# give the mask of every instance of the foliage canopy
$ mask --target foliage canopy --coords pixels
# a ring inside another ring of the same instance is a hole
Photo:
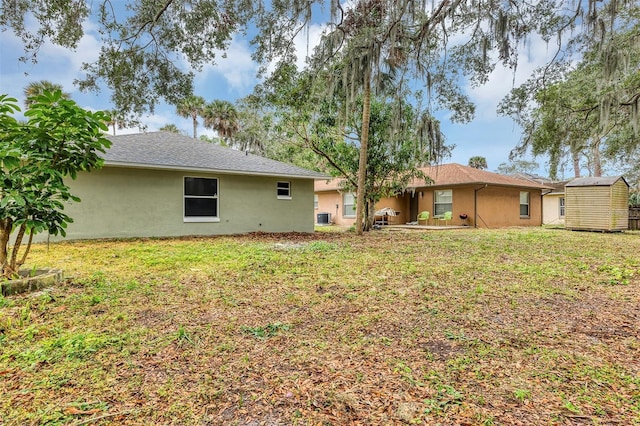
[[[523,128],[523,137],[511,156],[517,156],[530,149],[534,155],[549,154],[551,178],[555,178],[559,168],[567,157],[571,159],[575,176],[579,178],[585,158],[590,175],[601,176],[603,159],[620,160],[632,167],[640,165],[632,157],[638,146],[638,136],[640,128],[640,36],[640,6],[620,7],[618,25],[609,33],[606,43],[591,43],[578,64],[551,69],[547,67],[540,69],[523,85],[514,89],[498,108],[500,112],[513,118]]]
[[[618,49],[610,37],[612,31],[637,16],[637,2],[630,0],[583,1],[543,0],[532,2],[421,0],[362,0],[347,6],[336,0],[293,0],[273,2],[242,0],[128,0],[118,4],[109,1],[87,2],[83,0],[59,1],[13,0],[0,7],[0,28],[12,30],[23,42],[26,51],[23,60],[36,60],[40,46],[48,42],[72,49],[76,48],[87,27],[83,24],[90,18],[98,22],[102,45],[98,61],[85,65],[86,76],[78,83],[82,89],[98,89],[103,81],[112,91],[116,109],[138,115],[153,108],[162,99],[173,105],[193,93],[193,75],[225,51],[234,35],[250,33],[255,48],[254,58],[265,66],[275,62],[290,62],[297,54],[293,39],[313,23],[324,23],[327,30],[321,58],[325,62],[347,47],[352,53],[352,71],[360,73],[365,63],[373,64],[376,71],[392,65],[410,78],[419,77],[433,90],[433,97],[467,118],[469,106],[455,83],[458,73],[468,77],[473,84],[483,84],[497,60],[513,67],[517,66],[518,48],[531,34],[536,33],[551,44],[558,43],[557,63],[572,61],[573,53],[595,48],[608,58],[607,76],[615,76],[615,70],[624,67],[623,50]],[[29,17],[36,18],[36,27],[26,25]]]
[[[31,98],[29,109],[24,113],[29,122],[20,124],[13,116],[19,109],[14,98],[0,94],[0,264],[2,276],[13,277],[28,255],[33,235],[45,231],[53,235],[66,235],[65,229],[72,219],[63,212],[65,203],[80,200],[71,193],[63,178],[75,178],[78,172],[100,168],[103,162],[98,153],[103,152],[110,144],[103,134],[107,129],[108,114],[101,112],[89,112],[79,107],[71,100],[66,99],[60,90],[53,92],[46,92]],[[21,258],[17,256],[25,235],[30,237]],[[11,236],[15,230],[14,242],[11,252],[9,248]]]

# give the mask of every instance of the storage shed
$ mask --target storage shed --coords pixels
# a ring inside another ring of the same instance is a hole
[[[616,177],[595,177],[577,178],[566,184],[565,189],[565,228],[573,230],[618,231],[628,230],[628,198],[629,186],[623,176]]]

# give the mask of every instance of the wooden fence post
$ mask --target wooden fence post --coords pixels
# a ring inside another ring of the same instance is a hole
[[[640,230],[640,207],[629,207],[629,230]]]

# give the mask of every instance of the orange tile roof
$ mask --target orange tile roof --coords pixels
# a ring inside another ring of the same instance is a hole
[[[474,168],[454,163],[425,167],[420,169],[435,182],[428,184],[422,179],[416,179],[407,186],[415,188],[425,187],[467,185],[473,184],[480,185],[488,184],[502,186],[545,189],[551,189],[551,187],[526,180]],[[315,180],[315,192],[330,191],[338,189],[341,179],[333,179],[328,181],[324,180]]]

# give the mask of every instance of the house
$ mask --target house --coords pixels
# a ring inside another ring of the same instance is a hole
[[[412,182],[404,193],[395,197],[382,199],[376,206],[376,210],[390,208],[396,211],[397,216],[392,219],[399,224],[416,221],[419,213],[423,211],[429,211],[431,218],[442,215],[447,211],[452,211],[452,220],[448,223],[456,225],[468,225],[485,228],[492,228],[514,226],[540,226],[542,222],[542,193],[551,190],[548,186],[527,180],[507,176],[457,164],[444,164],[420,169],[432,180],[417,179]],[[352,225],[355,221],[355,194],[340,190],[340,180],[322,181],[315,182],[315,218],[320,214],[330,214],[331,222],[342,225]],[[436,224],[433,218],[429,224]]]
[[[83,201],[66,206],[65,211],[75,221],[68,226],[67,238],[78,239],[128,237],[152,237],[248,233],[253,231],[276,232],[314,232],[314,223],[311,218],[314,180],[326,175],[170,132],[153,132],[109,137],[113,144],[104,155],[104,168],[87,173],[80,173],[76,180],[68,181],[72,193]]]
[[[629,229],[629,209],[628,205],[629,195],[629,185],[623,176],[619,176],[613,177],[594,177],[576,178],[565,185],[566,209],[565,228],[573,230],[620,231]]]
[[[536,174],[526,173],[517,173],[510,176],[517,178],[526,180],[543,185],[548,186],[550,189],[543,193],[542,205],[543,207],[543,224],[548,225],[563,225],[565,216],[565,194],[564,190],[565,186],[568,181],[555,181]]]
[[[565,205],[565,186],[569,181],[560,181],[562,182],[544,183],[553,189],[543,193],[543,224],[548,225],[563,225],[565,222],[565,214],[566,210]]]

